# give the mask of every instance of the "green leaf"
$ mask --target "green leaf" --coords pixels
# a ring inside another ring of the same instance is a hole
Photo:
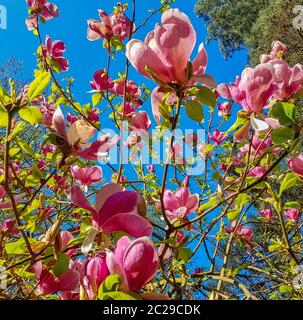
[[[8,113],[5,111],[1,111],[0,109],[0,128],[4,128],[7,127],[8,121]]]
[[[9,102],[10,98],[10,97],[6,90],[1,86],[0,87],[0,108],[1,108],[0,110],[5,111],[3,110],[5,105]]]
[[[279,193],[279,197],[281,197],[282,193],[286,190],[292,187],[296,184],[298,180],[298,176],[296,174],[292,173],[287,173],[284,178],[280,186]]]
[[[51,77],[50,73],[45,71],[41,71],[37,77],[35,79],[30,85],[28,89],[28,93],[27,96],[30,103],[32,101],[45,90],[48,85],[50,81]]]
[[[279,123],[284,126],[287,126],[292,124],[295,122],[296,108],[293,104],[285,102],[278,102],[272,106],[270,113],[270,117],[272,117],[279,120]]]
[[[27,253],[27,249],[26,244],[24,240],[24,238],[20,238],[20,239],[14,242],[7,243],[5,246],[6,253],[9,255],[18,255],[22,254]],[[34,243],[35,242],[34,239],[28,238],[28,239],[30,243]]]
[[[14,127],[13,131],[10,134],[7,139],[7,141],[11,141],[14,140],[17,135],[25,128],[26,124],[23,122],[17,122]]]
[[[292,208],[296,208],[300,210],[301,206],[300,202],[288,202],[286,203],[285,203],[283,208],[286,209]]]
[[[220,200],[218,197],[213,197],[209,199],[209,201],[203,204],[199,207],[198,212],[200,213],[213,206],[217,204]]]
[[[35,157],[35,153],[32,149],[29,144],[23,141],[19,140],[18,142],[17,140],[17,143],[22,150],[27,153],[33,157]]]
[[[122,292],[116,291],[118,292],[109,292],[102,294],[101,294],[98,296],[99,300],[144,300],[139,295],[133,292]]]
[[[58,259],[56,263],[56,264],[52,270],[53,270],[54,275],[58,277],[68,271],[69,265],[69,257],[65,254],[61,254]]]
[[[26,177],[25,184],[26,187],[33,187],[37,186],[38,183],[39,185],[40,179],[40,178],[34,175],[30,175]]]
[[[196,101],[192,100],[188,100],[186,104],[186,113],[188,116],[190,118],[195,121],[199,122],[203,121],[204,117],[203,109],[200,103]]]
[[[293,139],[295,135],[295,131],[293,129],[286,127],[283,127],[276,129],[272,132],[271,137],[274,143],[277,144],[281,144]]]
[[[93,106],[99,105],[101,103],[102,99],[102,97],[103,97],[101,93],[96,93],[92,95],[92,100]]]
[[[281,285],[279,288],[280,293],[284,293],[289,295],[290,294],[292,293],[293,289],[291,286],[287,285]]]
[[[41,112],[38,108],[33,106],[28,106],[30,107],[23,107],[19,112],[19,116],[24,120],[28,122],[33,125],[34,125],[37,123],[42,121],[43,120],[43,116]]]
[[[238,209],[233,209],[235,210],[230,210],[227,215],[227,217],[231,222],[235,220],[239,217],[240,213],[240,210]]]
[[[192,255],[192,253],[191,249],[187,248],[181,248],[178,250],[179,254],[178,257],[185,262],[188,262],[190,259]]]
[[[120,276],[114,274],[107,277],[100,286],[98,291],[100,295],[101,292],[102,293],[116,291],[119,289],[121,282]]]
[[[206,87],[200,87],[198,92],[196,96],[200,103],[204,105],[210,106],[210,107],[214,108],[217,102],[216,96],[214,92],[210,89]]]
[[[252,199],[250,195],[243,193],[245,194],[239,194],[235,200],[235,202],[237,206],[240,209],[241,208],[248,203]]]
[[[244,113],[240,111],[240,112],[237,113],[237,118],[235,122],[227,131],[228,132],[234,131],[235,130],[241,126],[242,126],[247,123],[248,120],[247,117],[246,113]]]

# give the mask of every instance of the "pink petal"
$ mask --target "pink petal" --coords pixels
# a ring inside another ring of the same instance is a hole
[[[152,236],[153,228],[149,221],[141,216],[136,214],[136,211],[128,213],[118,213],[106,221],[102,226],[102,231],[107,232],[112,232],[121,231],[125,232],[131,236],[136,238],[144,236]]]
[[[96,211],[99,211],[100,209],[108,198],[115,193],[124,191],[123,190],[122,188],[119,184],[113,183],[109,184],[107,184],[100,189],[96,195]]]

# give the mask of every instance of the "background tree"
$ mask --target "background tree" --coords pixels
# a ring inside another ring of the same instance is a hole
[[[254,0],[250,1],[240,0],[241,1],[233,0],[198,0],[194,11],[207,23],[208,36],[207,40],[218,40],[220,45],[220,49],[225,58],[231,57],[234,52],[247,47],[249,51],[249,59],[252,64],[257,64],[261,54],[270,51],[271,43],[276,40],[280,40],[287,45],[289,50],[288,61],[291,65],[298,63],[303,63],[303,57],[302,53],[303,47],[302,43],[303,35],[302,31],[296,30],[293,26],[293,20],[296,15],[292,9],[297,5],[302,5],[302,1],[298,0]]]

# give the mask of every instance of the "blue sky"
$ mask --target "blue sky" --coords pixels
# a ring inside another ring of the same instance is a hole
[[[98,18],[97,9],[103,9],[111,13],[112,8],[116,1],[108,0],[89,0],[84,2],[80,1],[66,0],[50,0],[58,5],[60,12],[60,17],[48,22],[42,26],[42,33],[45,37],[48,33],[54,40],[58,39],[63,40],[67,46],[66,56],[70,59],[70,71],[66,74],[74,77],[76,79],[75,86],[78,97],[84,99],[86,92],[90,89],[89,82],[94,72],[99,68],[106,66],[106,52],[102,49],[100,41],[90,42],[86,39],[87,21],[88,18]],[[0,30],[1,49],[0,58],[0,66],[11,56],[23,61],[25,74],[30,76],[36,62],[34,55],[38,45],[38,40],[32,33],[27,31],[24,21],[27,16],[27,6],[25,0],[0,0],[0,4],[7,8],[8,18],[7,20],[8,26],[7,30]],[[246,63],[246,54],[244,51],[236,53],[231,60],[225,61],[219,52],[217,42],[212,42],[206,46],[209,57],[209,61],[207,73],[212,74],[218,82],[233,81],[236,75],[240,73]],[[197,18],[193,11],[196,0],[176,0],[174,7],[178,7],[190,17],[193,23],[197,33],[197,45],[193,55],[196,54],[199,43],[204,42],[206,37],[206,29],[202,20]],[[145,18],[148,10],[159,6],[160,0],[151,0],[149,1],[137,0],[137,24]],[[143,39],[146,35],[160,19],[160,15],[156,15],[150,22],[136,34],[136,38]],[[142,81],[142,78],[135,72],[131,69],[131,76],[133,80]],[[123,56],[119,56],[116,60],[120,61]],[[115,78],[116,74],[113,72],[112,77]]]
[[[73,91],[77,99],[82,103],[90,102],[90,96],[86,93],[91,89],[89,83],[95,71],[102,68],[106,68],[107,57],[101,41],[89,42],[86,37],[88,18],[98,18],[97,9],[103,9],[110,13],[117,1],[107,0],[89,0],[85,1],[63,0],[50,0],[59,6],[60,17],[46,23],[41,30],[42,36],[50,35],[53,40],[63,40],[67,47],[66,56],[70,62],[70,69],[68,73],[61,75],[65,77],[73,76],[75,80]],[[28,14],[25,0],[0,0],[0,4],[5,6],[8,14],[7,21],[8,26],[7,30],[0,30],[0,41],[1,45],[0,60],[0,66],[11,56],[23,62],[25,79],[31,79],[36,63],[35,54],[38,44],[38,38],[28,31],[24,22]],[[219,51],[217,42],[213,41],[206,46],[209,59],[207,73],[212,75],[216,79],[217,83],[233,81],[241,72],[247,63],[247,55],[245,51],[236,52],[231,60],[225,61]],[[194,12],[194,6],[197,0],[177,0],[173,6],[179,8],[190,17],[197,33],[197,43],[192,58],[196,55],[199,44],[205,41],[207,34],[203,20],[198,18]],[[160,0],[151,0],[147,1],[137,0],[137,15],[136,22],[137,26],[147,15],[149,9],[159,8]],[[116,62],[112,62],[111,77],[114,79],[118,77],[117,72],[124,71],[125,59],[124,53],[116,56]],[[160,15],[156,14],[134,37],[138,39],[144,39],[145,35],[160,21]],[[144,81],[151,90],[155,87],[153,83],[143,78],[131,67],[130,78],[139,84]],[[143,106],[145,110],[150,111],[150,103]],[[190,128],[193,124],[186,121],[186,126]]]

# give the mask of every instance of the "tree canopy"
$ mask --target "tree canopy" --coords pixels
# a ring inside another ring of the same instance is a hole
[[[198,0],[195,9],[196,13],[206,22],[208,33],[208,41],[213,40],[218,40],[220,44],[220,49],[226,59],[231,57],[234,52],[245,47],[249,48],[249,58],[251,63],[258,64],[259,57],[262,53],[270,51],[271,43],[277,39],[283,42],[288,46],[289,52],[288,57],[288,61],[292,66],[296,63],[302,63],[303,59],[302,51],[303,47],[302,43],[303,33],[293,26],[293,21],[300,12],[295,13],[294,9],[296,5],[302,5],[302,2],[298,0],[256,0],[248,1],[242,0],[238,1],[234,0]]]

